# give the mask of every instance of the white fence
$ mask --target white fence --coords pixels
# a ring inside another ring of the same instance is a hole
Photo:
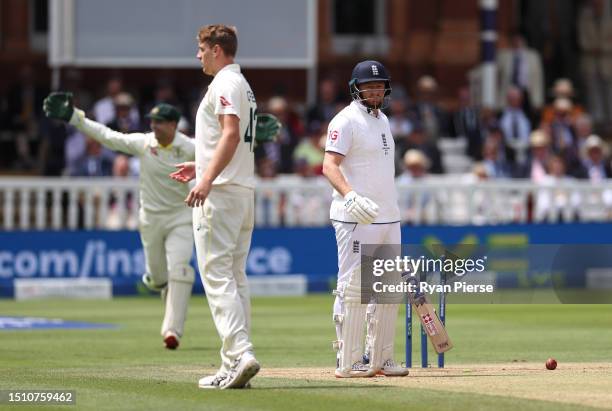
[[[565,181],[558,184],[536,185],[528,181],[512,180],[474,183],[454,174],[398,187],[402,222],[418,225],[425,224],[446,224],[450,225],[524,223],[533,222],[608,221],[612,219],[612,181],[598,184],[582,181]],[[138,183],[136,179],[76,178],[12,178],[0,178],[0,227],[5,230],[114,229],[136,229],[138,208]],[[302,179],[298,177],[282,177],[274,180],[259,180],[256,192],[256,226],[320,226],[329,224],[328,213],[332,190],[324,179]]]

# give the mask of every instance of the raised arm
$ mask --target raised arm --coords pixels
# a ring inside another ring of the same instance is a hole
[[[145,135],[141,133],[125,134],[115,131],[101,124],[86,118],[84,112],[73,106],[72,94],[63,92],[53,92],[44,101],[43,109],[47,117],[67,122],[89,137],[93,138],[108,148],[132,155],[139,156],[145,151]]]

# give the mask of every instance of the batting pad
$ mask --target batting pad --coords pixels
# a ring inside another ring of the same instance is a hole
[[[183,266],[176,270],[170,272],[169,275],[170,280],[168,284],[165,313],[161,331],[162,337],[169,331],[175,333],[178,337],[182,337],[184,329],[184,325],[186,318],[188,306],[192,291],[192,287],[195,277],[194,269],[190,266]]]
[[[368,307],[367,322],[367,338],[370,348],[370,363],[371,367],[377,370],[381,369],[386,360],[393,359],[394,349],[395,327],[399,305],[397,304],[370,304]]]
[[[340,336],[340,340],[336,342],[335,346],[338,351],[338,369],[350,369],[354,363],[360,361],[363,353],[363,345],[364,323],[366,315],[367,305],[361,303],[361,292],[360,269],[358,265],[351,273],[347,284],[335,293],[340,300],[342,314],[334,316],[337,332]]]

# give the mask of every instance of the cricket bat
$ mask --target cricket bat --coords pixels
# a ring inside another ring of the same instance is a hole
[[[410,277],[407,281],[408,284],[415,284],[415,292],[408,292],[408,296],[409,300],[417,314],[425,331],[435,350],[439,354],[450,350],[453,346],[448,334],[437,313],[434,306],[428,301],[426,294],[420,291],[419,287],[419,283],[415,277]]]

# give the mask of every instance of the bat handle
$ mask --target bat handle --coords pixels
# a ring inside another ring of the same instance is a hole
[[[406,305],[406,317],[405,324],[406,334],[405,355],[406,367],[412,367],[412,306],[409,300]]]
[[[421,322],[420,330],[421,332],[421,362],[422,368],[428,368],[428,339],[426,331]],[[422,282],[426,281],[426,274],[420,271],[419,276],[420,281]]]
[[[442,290],[439,297],[439,317],[441,322],[445,327],[446,321],[445,323],[446,301],[446,293]],[[438,356],[438,368],[444,368],[444,353],[440,353]],[[444,287],[446,284],[446,278],[444,273],[440,273],[440,284]]]

